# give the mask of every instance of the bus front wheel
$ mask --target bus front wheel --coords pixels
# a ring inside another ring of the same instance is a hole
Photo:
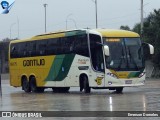
[[[22,89],[27,93],[31,92],[31,88],[30,87],[29,82],[28,82],[26,77],[23,77],[22,80]]]
[[[84,76],[83,78],[83,82],[84,92],[86,93],[90,93],[91,89],[89,86],[89,84],[87,76]]]
[[[122,93],[123,89],[123,87],[117,87],[116,89],[116,93]]]

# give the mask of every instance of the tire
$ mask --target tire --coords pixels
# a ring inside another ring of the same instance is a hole
[[[81,77],[79,82],[80,88],[80,92],[82,92],[84,88],[84,86],[83,79]]]
[[[123,87],[117,87],[116,89],[116,93],[122,93],[123,89]]]
[[[36,93],[40,93],[44,92],[44,88],[42,87],[37,87],[36,81],[35,77],[33,77],[30,79],[30,83],[31,91]]]
[[[26,77],[25,77],[23,78],[22,79],[22,89],[27,93],[31,92],[31,90],[29,82],[28,82]]]
[[[84,93],[90,93],[91,89],[89,86],[89,84],[87,76],[84,76],[83,79],[83,81]]]

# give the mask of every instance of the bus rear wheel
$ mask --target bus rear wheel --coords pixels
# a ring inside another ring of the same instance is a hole
[[[22,90],[23,90],[27,93],[31,92],[31,90],[29,82],[28,82],[26,77],[23,77],[22,80]]]
[[[36,92],[40,93],[44,92],[44,88],[42,87],[37,87],[36,81],[35,77],[31,77],[30,82],[31,91],[34,92],[38,93]]]

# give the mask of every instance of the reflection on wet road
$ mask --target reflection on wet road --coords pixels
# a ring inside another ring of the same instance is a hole
[[[0,111],[160,111],[160,82],[157,78],[157,80],[149,80],[147,81],[145,86],[137,87],[124,88],[124,90],[123,94],[117,94],[111,91],[107,90],[92,90],[90,94],[86,94],[79,92],[79,88],[71,88],[69,93],[53,93],[51,89],[46,89],[44,93],[26,93],[21,90],[21,88],[15,88],[11,87],[8,83],[2,81],[2,90],[3,94],[0,100]]]

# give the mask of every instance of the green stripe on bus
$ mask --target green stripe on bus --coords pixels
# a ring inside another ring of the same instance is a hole
[[[57,77],[58,72],[60,69],[61,65],[63,61],[63,59],[65,55],[57,55],[54,60],[51,67],[48,75],[46,79],[46,81],[51,81],[55,80],[56,75]]]
[[[139,71],[141,72],[131,72],[128,76],[128,78],[134,78],[137,77],[135,78],[139,77],[139,75],[143,72]]]
[[[128,78],[132,78],[137,77],[137,72],[131,72],[128,76]]]
[[[74,58],[75,56],[75,54],[67,54],[69,55],[65,55],[63,62],[61,66],[61,68],[56,78],[54,79],[57,81],[61,81],[67,76],[71,66]]]
[[[45,81],[62,81],[67,75],[70,69],[72,63],[75,56],[75,54],[68,54],[66,55],[57,55],[54,60],[52,64],[51,68],[47,77]]]
[[[70,36],[81,35],[86,34],[86,31],[76,30],[78,31],[70,31],[65,33],[66,38],[68,36]]]

